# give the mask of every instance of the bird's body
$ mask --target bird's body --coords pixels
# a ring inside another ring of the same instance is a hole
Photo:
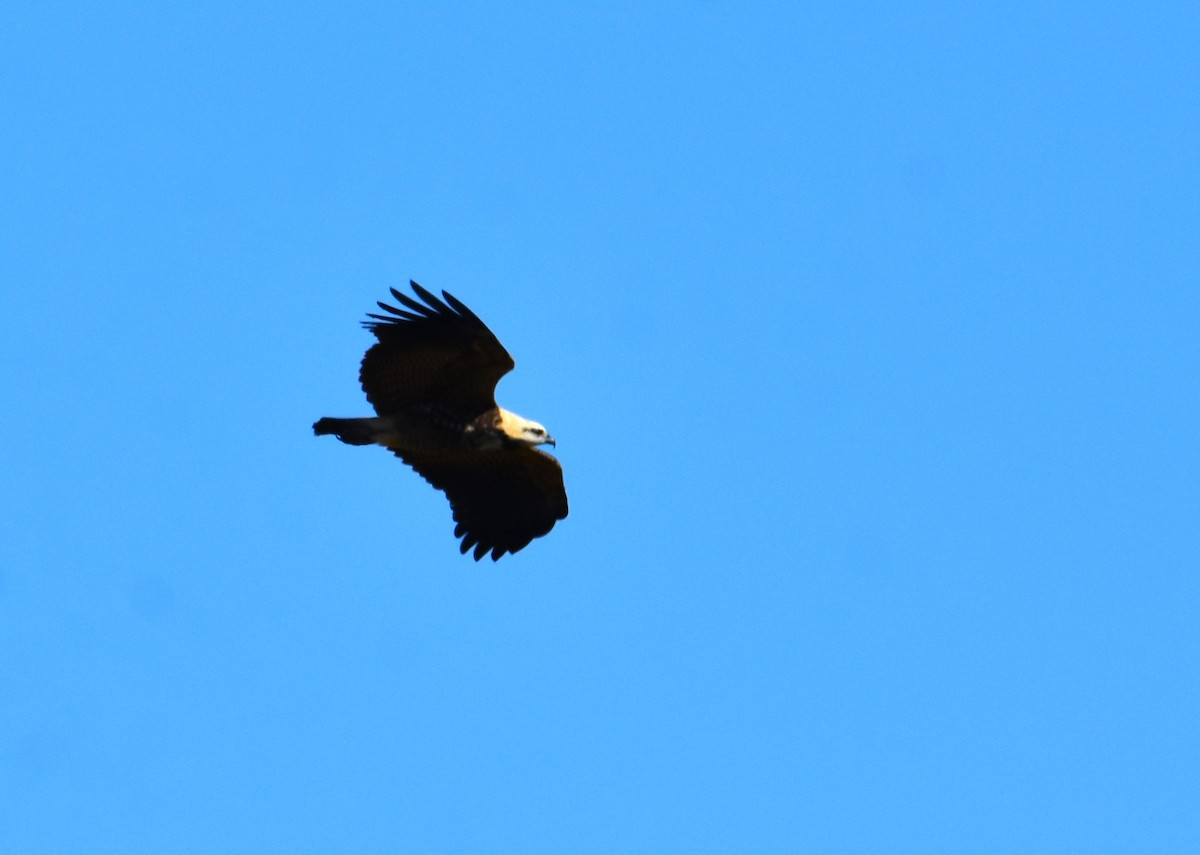
[[[489,329],[466,306],[444,291],[442,301],[413,281],[412,288],[423,304],[393,289],[392,294],[404,309],[378,303],[390,315],[370,315],[374,320],[363,322],[379,339],[363,356],[359,381],[378,415],[366,418],[322,418],[313,425],[316,435],[332,434],[351,445],[379,444],[391,450],[450,499],[462,553],[473,548],[476,561],[490,552],[494,560],[506,553],[518,551],[568,515],[567,501],[559,463],[533,446],[555,443],[543,426],[496,406],[494,395],[495,384],[515,363]]]

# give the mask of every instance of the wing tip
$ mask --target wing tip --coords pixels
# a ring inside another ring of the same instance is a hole
[[[441,299],[414,280],[410,280],[409,284],[416,296],[420,298],[421,302],[393,287],[389,287],[390,294],[403,308],[399,309],[383,302],[377,301],[377,305],[383,310],[398,317],[384,319],[396,325],[403,321],[421,321],[439,318],[451,321],[466,321],[486,328],[482,321],[463,303],[447,291],[443,290]],[[372,314],[372,318],[378,317]]]
[[[479,562],[489,554],[494,563],[507,554],[512,554],[523,548],[529,541],[517,545],[492,543],[483,540],[476,534],[469,531],[464,523],[459,522],[455,527],[454,536],[461,539],[459,546],[460,554],[466,555],[470,552],[475,562]]]

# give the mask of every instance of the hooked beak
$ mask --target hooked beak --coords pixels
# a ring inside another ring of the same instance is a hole
[[[556,441],[552,436],[547,435],[544,440],[544,444],[548,444],[552,446],[552,447],[556,447]]]

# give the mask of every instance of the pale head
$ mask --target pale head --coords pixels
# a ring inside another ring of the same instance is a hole
[[[555,446],[556,442],[549,434],[544,426],[536,422],[524,418],[502,408],[498,408],[499,412],[498,429],[510,440],[532,446],[544,444]]]

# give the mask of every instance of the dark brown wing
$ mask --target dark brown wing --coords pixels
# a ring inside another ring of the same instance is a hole
[[[567,516],[568,508],[561,467],[556,459],[532,448],[520,447],[493,451],[438,452],[430,454],[396,453],[432,485],[445,493],[450,502],[456,524],[455,536],[463,538],[459,550],[464,553],[473,548],[476,561],[490,552],[493,560],[524,548],[534,538],[547,534],[557,521]]]
[[[485,324],[462,303],[443,290],[441,300],[415,282],[410,283],[420,302],[391,288],[391,293],[402,308],[378,303],[389,315],[370,314],[364,325],[376,335],[378,342],[367,351],[361,364],[360,381],[368,399],[380,415],[392,414],[409,404],[420,402],[444,404],[473,416],[495,406],[494,391],[498,380],[514,367],[514,361]]]

